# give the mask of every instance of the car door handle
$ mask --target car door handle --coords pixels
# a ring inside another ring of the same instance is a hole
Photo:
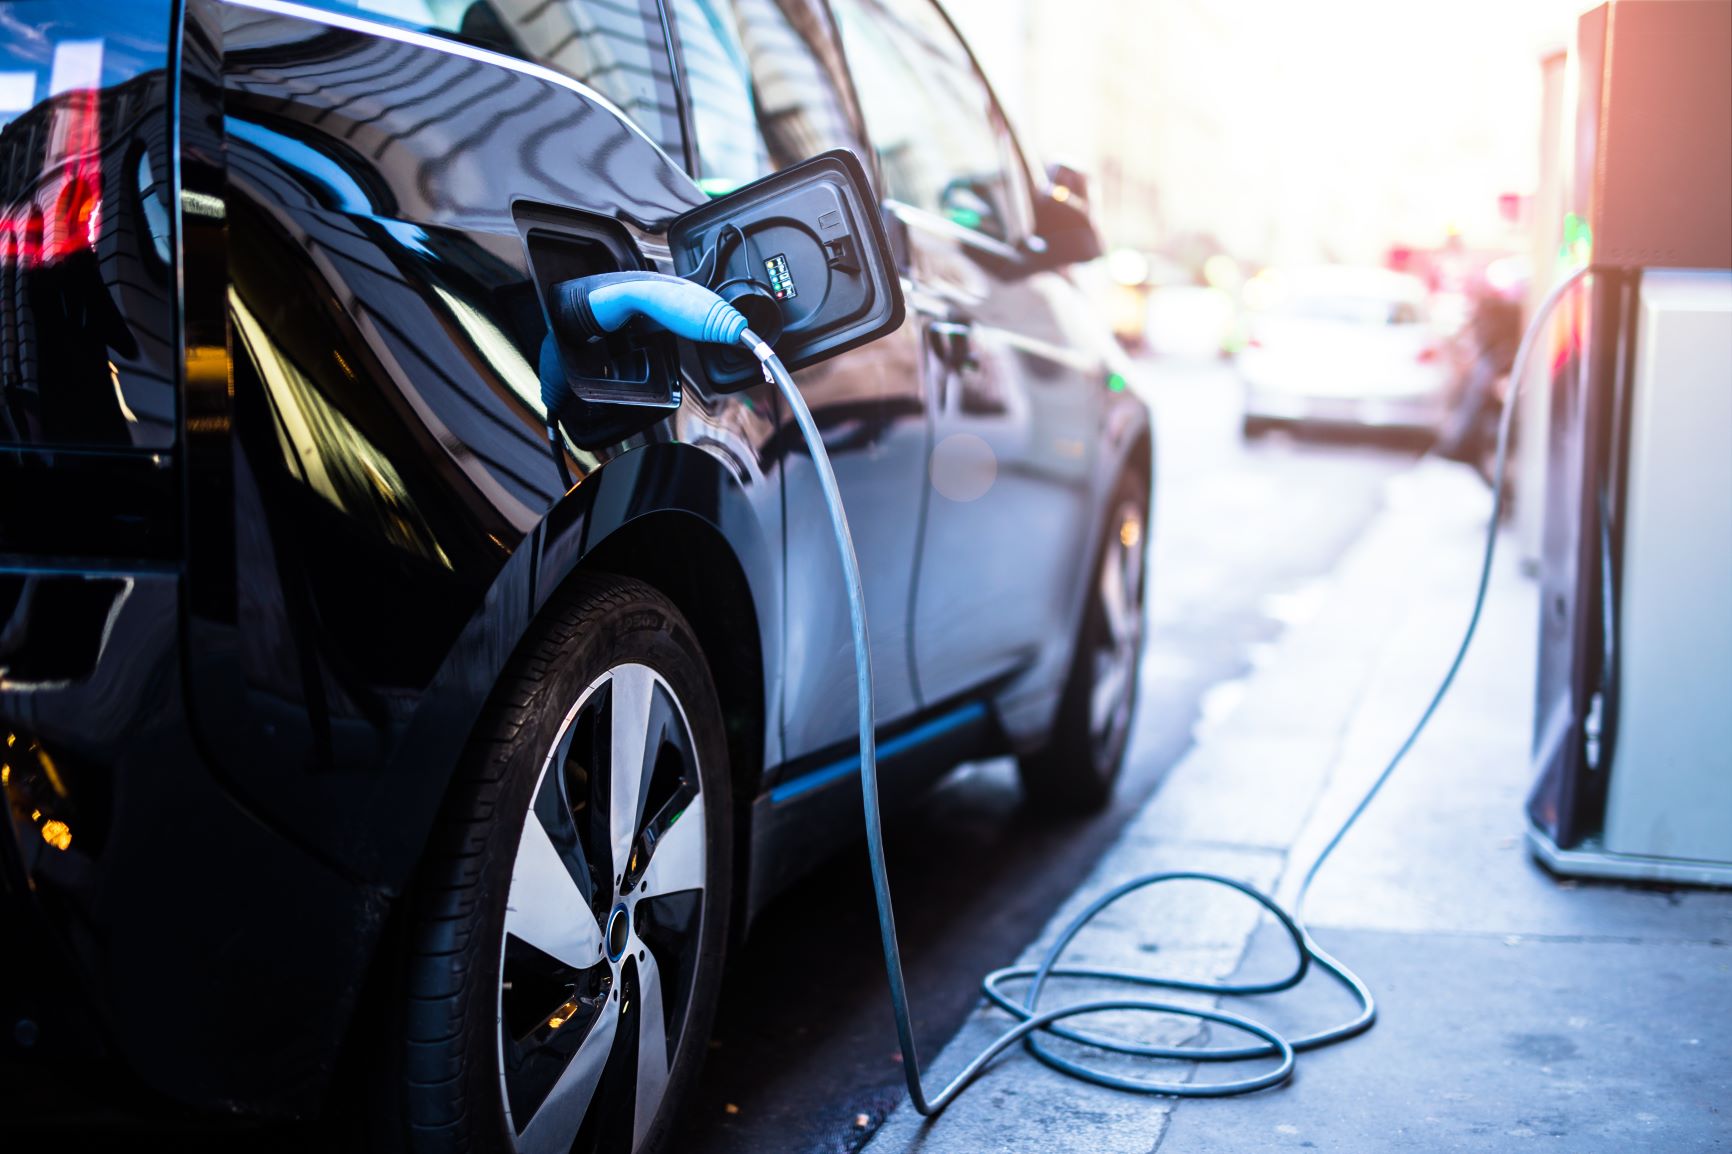
[[[947,369],[954,372],[977,367],[978,362],[974,354],[971,325],[961,322],[935,320],[928,323],[926,331],[928,345],[932,352]]]

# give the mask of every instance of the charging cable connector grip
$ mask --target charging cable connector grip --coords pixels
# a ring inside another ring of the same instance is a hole
[[[636,318],[643,317],[675,335],[698,343],[735,345],[747,324],[744,315],[703,286],[676,276],[645,271],[624,271],[591,275],[561,282],[553,287],[550,302],[554,323],[576,338],[591,340],[619,330]]]

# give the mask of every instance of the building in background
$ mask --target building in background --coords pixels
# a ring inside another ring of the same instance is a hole
[[[1579,0],[1426,0],[1392,5],[1380,0],[1087,0],[945,0],[1036,157],[1065,160],[1090,174],[1108,244],[1161,253],[1195,267],[1212,243],[1247,264],[1382,263],[1392,248],[1435,249],[1450,241],[1475,250],[1525,251],[1523,208],[1538,179],[1539,48],[1562,40]]]

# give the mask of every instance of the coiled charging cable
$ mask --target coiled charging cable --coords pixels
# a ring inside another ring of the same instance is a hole
[[[1505,495],[1509,440],[1517,399],[1534,343],[1561,298],[1589,272],[1585,267],[1573,271],[1549,292],[1524,333],[1512,367],[1511,387],[1498,428],[1491,509],[1472,612],[1460,643],[1442,679],[1414,726],[1303,875],[1292,912],[1239,879],[1202,871],[1163,871],[1132,878],[1093,901],[1062,930],[1037,965],[1000,968],[983,979],[983,993],[996,1005],[1020,1019],[971,1060],[941,1090],[928,1095],[917,1051],[887,872],[876,760],[874,694],[863,584],[839,488],[812,415],[789,373],[768,345],[749,330],[743,316],[716,311],[721,299],[688,281],[677,290],[653,274],[616,275],[606,286],[609,307],[596,309],[610,329],[640,314],[687,338],[743,344],[763,363],[764,373],[790,407],[816,468],[842,567],[854,644],[862,790],[871,879],[907,1087],[915,1109],[924,1116],[938,1115],[996,1057],[1019,1040],[1041,1062],[1083,1081],[1124,1090],[1181,1097],[1222,1097],[1279,1085],[1292,1075],[1297,1055],[1365,1032],[1376,1020],[1376,1001],[1362,979],[1319,947],[1301,920],[1306,898],[1317,874],[1408,754],[1454,683],[1479,624],[1486,600]],[[1286,977],[1263,982],[1191,981],[1130,970],[1058,965],[1067,947],[1091,920],[1129,894],[1177,880],[1203,882],[1230,888],[1259,904],[1283,928],[1294,946],[1297,962]],[[1345,1023],[1291,1040],[1243,1014],[1133,997],[1099,999],[1039,1010],[1040,995],[1053,979],[1085,979],[1210,995],[1251,996],[1291,989],[1305,979],[1313,963],[1348,990],[1359,1005],[1358,1013]],[[1103,1051],[1139,1057],[1205,1062],[1274,1058],[1275,1064],[1263,1073],[1221,1082],[1183,1083],[1129,1077],[1053,1053],[1038,1036],[1048,1034]],[[1229,1026],[1259,1040],[1240,1046],[1160,1046],[1084,1031],[1060,1022],[1105,1011],[1134,1011],[1191,1018]],[[1005,991],[1006,982],[1028,981],[1020,1002]]]

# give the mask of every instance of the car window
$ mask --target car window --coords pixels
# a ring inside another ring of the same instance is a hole
[[[868,131],[877,150],[886,193],[892,198],[996,238],[1011,239],[1017,201],[1007,162],[1007,147],[990,93],[954,32],[929,0],[835,0],[834,6]]]
[[[699,163],[699,181],[708,193],[720,194],[818,153],[842,146],[862,152],[853,109],[819,0],[669,0],[683,66]]]
[[[435,33],[549,67],[599,92],[672,157],[683,155],[677,97],[657,0],[310,0],[318,7],[387,21]]]

